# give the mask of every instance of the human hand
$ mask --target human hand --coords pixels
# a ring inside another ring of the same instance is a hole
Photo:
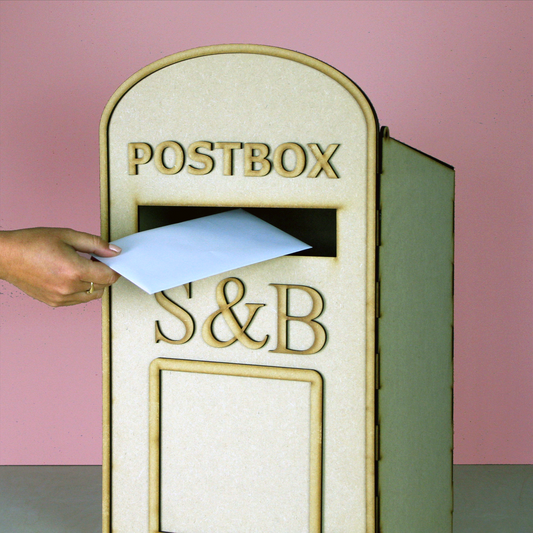
[[[0,232],[0,278],[13,284],[30,296],[53,307],[72,305],[86,302],[102,297],[104,288],[114,283],[120,276],[105,264],[85,258],[76,252],[95,253],[104,257],[111,257],[120,254],[120,248],[109,244],[100,237],[70,229],[54,228],[33,228]],[[91,282],[94,290],[90,294]]]

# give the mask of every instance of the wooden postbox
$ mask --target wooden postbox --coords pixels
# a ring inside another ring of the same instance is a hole
[[[109,100],[101,122],[102,232],[111,241],[136,232],[237,208],[244,209],[313,246],[309,251],[252,265],[151,295],[122,278],[111,288],[104,301],[104,435],[103,532],[112,533],[438,533],[452,531],[452,382],[453,168],[390,138],[387,128],[380,129],[370,101],[349,78],[323,62],[295,52],[266,46],[224,45],[191,50],[159,60],[128,79]]]

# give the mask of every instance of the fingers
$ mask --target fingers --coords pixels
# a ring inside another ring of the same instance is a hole
[[[64,242],[72,246],[75,250],[86,253],[93,253],[105,257],[112,257],[119,254],[121,251],[120,247],[109,243],[98,236],[82,232],[78,232],[73,230],[65,230]]]
[[[117,281],[121,276],[103,263],[74,254],[75,262],[71,264],[74,270],[70,272],[71,280],[70,287],[67,283],[66,291],[63,295],[63,305],[70,305],[87,302],[102,297],[103,290]],[[67,229],[63,237],[63,242],[73,249],[80,252],[110,256],[120,254],[120,248],[109,244],[98,236]]]
[[[91,294],[85,288],[85,286],[90,287],[89,283],[79,283],[84,286],[80,292],[74,292],[64,293],[56,291],[28,290],[23,291],[30,296],[52,307],[70,306],[82,303],[86,303],[103,297],[104,292],[104,288],[99,289],[95,288]],[[25,286],[20,288],[24,290]]]
[[[120,275],[104,264],[96,261],[92,261],[84,259],[83,263],[84,267],[83,272],[80,277],[80,281],[87,282],[93,282],[98,289],[107,287],[116,282],[120,277]]]
[[[96,290],[91,294],[84,292],[85,296],[82,296],[83,301],[90,301],[102,298],[104,293],[104,289],[99,289],[101,290]]]
[[[97,283],[85,281],[82,281],[82,290],[78,292],[85,292],[89,294],[91,294],[97,291],[102,291],[109,285],[102,285]]]
[[[104,264],[97,261],[79,257],[79,271],[77,279],[79,281],[73,289],[76,293],[82,293],[90,290],[91,282],[93,283],[93,293],[100,291],[116,282],[120,277],[120,275]],[[63,238],[64,242],[79,252],[90,253],[108,257],[117,255],[122,250],[117,246],[111,245],[98,236],[90,234],[67,229]]]
[[[102,298],[104,292],[104,288],[99,290],[94,290],[94,292],[90,294],[85,291],[74,293],[60,300],[56,300],[48,302],[47,301],[43,302],[53,307],[68,306],[76,305],[81,303],[85,303]]]

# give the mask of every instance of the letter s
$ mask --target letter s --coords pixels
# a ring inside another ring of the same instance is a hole
[[[194,321],[191,315],[181,307],[172,301],[162,291],[155,294],[155,297],[158,304],[181,321],[185,327],[185,334],[181,339],[175,340],[166,337],[162,332],[159,325],[159,321],[155,321],[155,342],[163,341],[168,343],[177,345],[184,344],[190,340],[194,333],[195,329]],[[185,286],[189,299],[190,297],[190,283]]]

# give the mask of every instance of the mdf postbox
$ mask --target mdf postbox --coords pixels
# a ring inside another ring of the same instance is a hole
[[[390,138],[386,128],[380,129],[370,101],[351,80],[327,64],[295,52],[265,46],[227,45],[196,49],[159,60],[134,75],[119,88],[106,107],[101,124],[102,221],[104,238],[115,240],[135,232],[240,207],[312,245],[310,250],[227,272],[150,296],[123,278],[112,287],[104,302],[104,533],[436,533],[452,531],[452,376],[453,168]]]

